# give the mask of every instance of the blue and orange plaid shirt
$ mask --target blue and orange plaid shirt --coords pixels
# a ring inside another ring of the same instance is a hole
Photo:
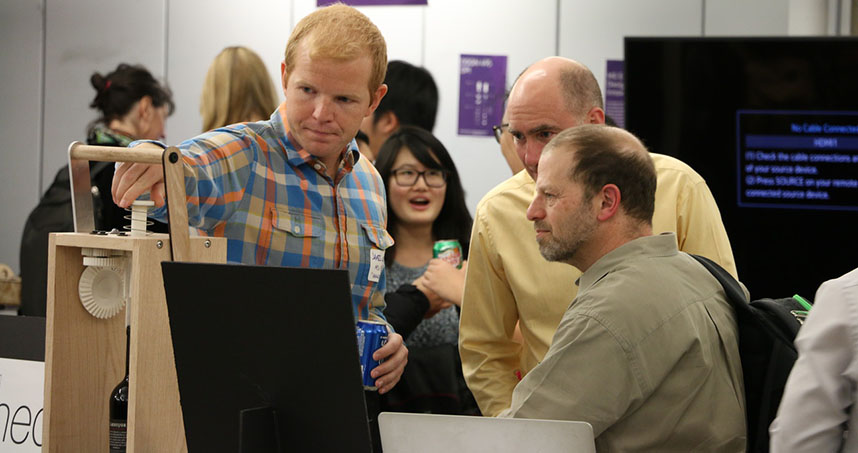
[[[248,264],[305,267],[348,270],[351,279],[353,311],[356,319],[384,319],[382,315],[385,284],[383,251],[394,243],[386,228],[386,198],[382,179],[371,163],[359,154],[354,140],[345,150],[334,180],[327,176],[324,164],[303,149],[296,149],[286,121],[285,104],[281,104],[268,120],[229,126],[205,133],[178,145],[184,156],[184,167],[190,226],[198,228],[209,235],[228,238],[227,260]],[[165,208],[152,212],[154,218],[165,219]]]

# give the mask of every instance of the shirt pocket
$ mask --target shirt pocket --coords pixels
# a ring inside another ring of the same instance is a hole
[[[269,264],[288,266],[298,266],[327,267],[322,263],[316,262],[320,260],[333,259],[325,255],[327,235],[326,223],[322,214],[308,213],[301,209],[285,209],[276,207],[271,209],[272,221],[272,238]]]
[[[370,223],[359,223],[362,229],[371,246],[384,251],[394,244],[394,241],[391,235],[381,226]]]
[[[366,285],[379,282],[382,273],[384,269],[384,251],[395,243],[392,237],[381,225],[365,222],[360,222],[360,229],[363,233],[359,242],[360,248],[361,266],[369,266],[358,272],[367,276]]]

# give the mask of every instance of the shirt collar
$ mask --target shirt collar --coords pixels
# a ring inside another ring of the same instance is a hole
[[[286,106],[285,101],[281,103],[276,111],[272,113],[270,120],[275,129],[278,133],[278,137],[285,137],[286,142],[283,147],[288,162],[293,166],[308,165],[312,167],[320,174],[325,174],[325,168],[323,163],[317,158],[302,148],[298,148],[298,143],[290,132],[286,112]],[[343,175],[351,172],[361,157],[356,142],[353,138],[350,143],[345,146],[342,151],[342,158],[338,160],[339,164],[337,174],[337,180]],[[322,167],[316,168],[317,163]]]
[[[677,254],[678,250],[675,233],[669,232],[660,234],[638,238],[626,243],[602,256],[585,272],[579,278],[576,282],[579,286],[579,293],[599,281],[606,275],[622,265],[626,261],[635,257],[654,256],[668,256]]]

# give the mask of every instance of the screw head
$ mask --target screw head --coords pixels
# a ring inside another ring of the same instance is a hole
[[[163,241],[159,240],[156,242],[156,246],[159,250],[160,249],[163,247]]]
[[[207,240],[204,241],[204,244],[205,248],[210,248],[211,244],[211,241],[207,239]]]

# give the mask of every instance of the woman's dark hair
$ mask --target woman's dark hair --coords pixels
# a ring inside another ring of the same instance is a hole
[[[466,206],[463,188],[455,164],[443,144],[428,131],[414,126],[403,126],[388,138],[380,148],[375,164],[387,188],[393,183],[391,178],[394,161],[403,148],[407,148],[419,162],[428,168],[445,170],[446,174],[446,193],[442,208],[432,227],[434,240],[449,239],[457,239],[462,246],[463,258],[467,259],[472,222],[472,218]],[[399,221],[388,202],[388,231],[394,232]],[[386,250],[385,261],[387,266],[392,265],[395,255],[395,245]]]
[[[88,129],[92,128],[97,123],[109,124],[112,120],[123,117],[130,111],[134,104],[145,96],[149,96],[154,107],[169,106],[170,115],[175,108],[169,88],[160,84],[144,66],[121,63],[116,69],[105,76],[97,72],[91,76],[90,81],[97,94],[89,106],[100,111],[101,116],[92,122]]]

